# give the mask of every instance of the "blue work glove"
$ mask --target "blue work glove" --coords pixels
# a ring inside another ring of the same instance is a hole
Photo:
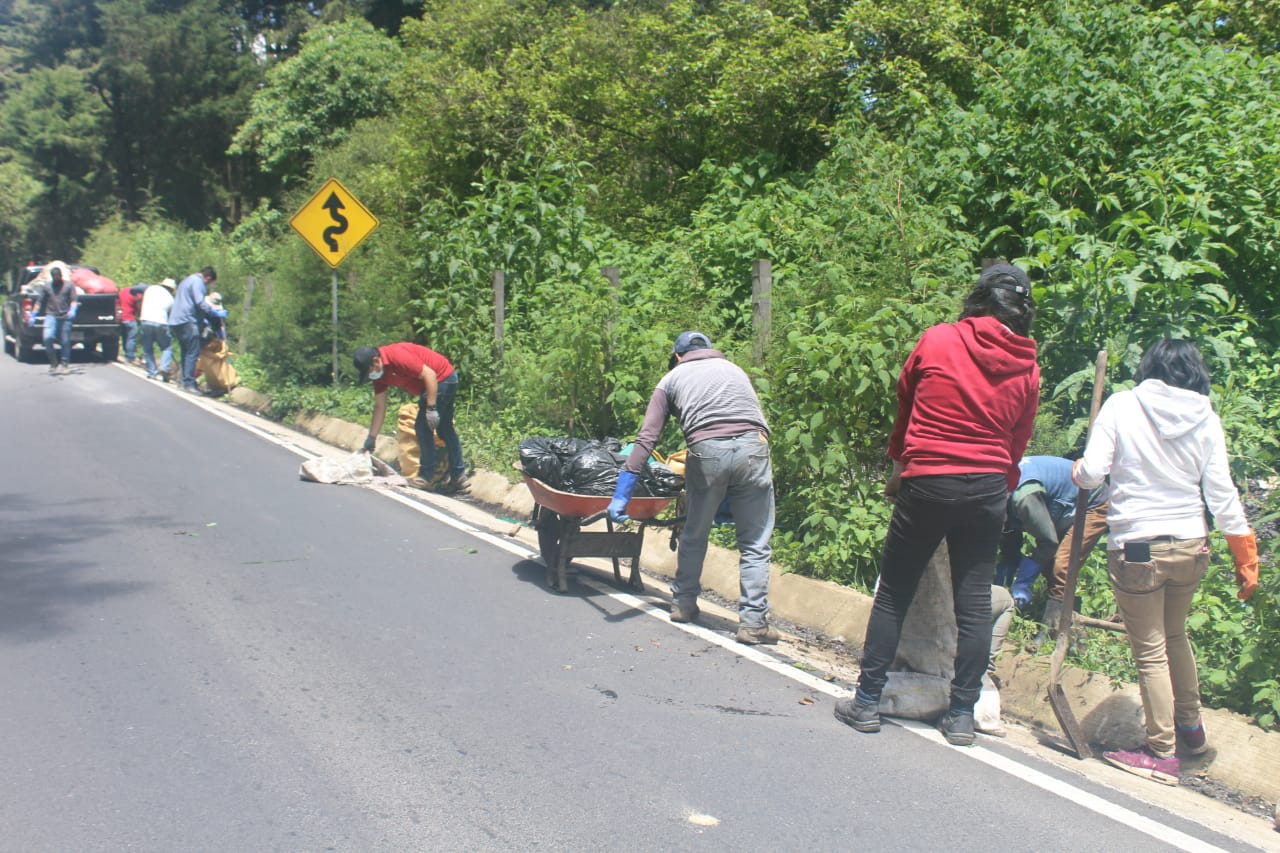
[[[621,523],[630,520],[626,513],[626,508],[639,481],[639,474],[623,470],[619,472],[617,484],[613,498],[607,508],[607,515],[610,520]]]
[[[78,302],[74,302],[70,304],[67,313],[67,319],[74,319],[78,310]]]
[[[1032,598],[1032,591],[1036,578],[1041,574],[1042,566],[1030,557],[1024,557],[1018,567],[1017,574],[1012,585],[1011,592],[1017,607],[1021,608],[1029,604]]]
[[[36,312],[32,312],[29,316],[27,323],[29,327],[34,327],[40,315]]]

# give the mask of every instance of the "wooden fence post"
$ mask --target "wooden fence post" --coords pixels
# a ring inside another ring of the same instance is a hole
[[[494,270],[493,275],[494,309],[494,331],[495,355],[500,370],[503,361],[504,347],[505,305],[505,270]]]
[[[771,261],[762,259],[754,261],[752,265],[752,316],[753,338],[753,364],[758,367],[763,365],[768,353],[771,334],[772,303],[771,298],[772,284]]]
[[[242,312],[239,325],[239,331],[237,347],[240,353],[244,353],[247,339],[246,329],[250,315],[256,278],[252,275],[248,275],[246,281]]]

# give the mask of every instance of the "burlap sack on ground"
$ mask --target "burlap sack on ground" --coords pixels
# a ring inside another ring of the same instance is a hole
[[[418,444],[414,427],[418,409],[418,403],[406,403],[398,409],[397,426],[398,457],[400,474],[406,478],[417,476],[420,464],[420,458]]]
[[[215,338],[204,344],[198,357],[196,371],[198,377],[202,375],[209,390],[218,393],[225,393],[238,386],[238,373],[229,360],[230,351],[224,339]]]
[[[399,409],[397,417],[397,437],[400,474],[406,478],[420,476],[426,479],[437,479],[420,472],[420,456],[415,427],[419,405],[415,402],[403,404]],[[439,452],[444,447],[444,443],[439,437],[434,436],[437,451],[437,477],[442,466],[447,467],[443,453]]]

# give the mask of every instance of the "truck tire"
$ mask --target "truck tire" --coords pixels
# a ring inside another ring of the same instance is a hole
[[[101,351],[104,361],[113,362],[117,359],[119,351],[120,342],[118,337],[101,338]]]
[[[24,363],[33,361],[33,343],[28,343],[23,333],[20,330],[15,336],[15,357],[18,362]]]

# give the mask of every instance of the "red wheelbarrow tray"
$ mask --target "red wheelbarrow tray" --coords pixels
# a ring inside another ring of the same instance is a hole
[[[557,490],[522,471],[522,475],[536,503],[562,516],[585,518],[606,511],[612,497],[580,495]],[[664,510],[676,497],[633,497],[627,505],[626,512],[632,519],[640,521],[651,520]]]

